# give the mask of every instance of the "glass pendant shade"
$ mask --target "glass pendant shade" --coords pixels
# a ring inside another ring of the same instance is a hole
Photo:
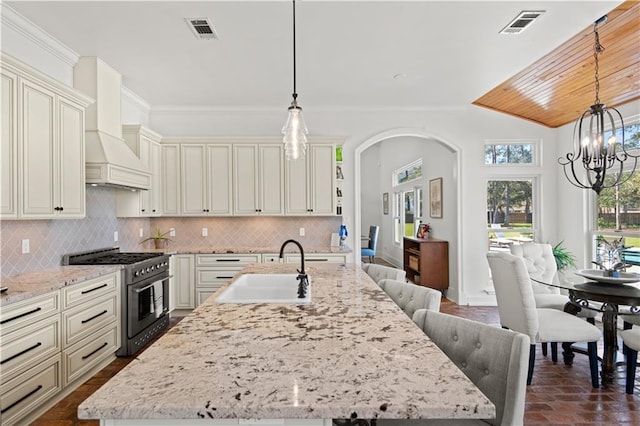
[[[299,107],[294,100],[288,110],[288,116],[285,124],[282,129],[284,149],[286,158],[290,160],[293,160],[305,157],[306,151],[308,129],[307,128],[303,117],[302,108]]]

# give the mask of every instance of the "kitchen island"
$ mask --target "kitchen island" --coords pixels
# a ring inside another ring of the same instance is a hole
[[[224,289],[210,297],[78,407],[78,417],[84,419],[102,419],[104,424],[185,424],[186,419],[230,419],[217,424],[238,424],[238,419],[321,419],[316,422],[304,420],[287,424],[330,424],[331,418],[399,418],[495,418],[495,406],[478,389],[369,277],[358,265],[323,264],[308,266],[307,271],[311,280],[312,303],[308,305],[248,304],[217,304],[215,299]],[[297,265],[287,264],[252,264],[242,273],[294,273]]]

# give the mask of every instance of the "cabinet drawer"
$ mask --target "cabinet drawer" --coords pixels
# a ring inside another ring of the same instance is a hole
[[[196,266],[226,267],[236,265],[240,265],[244,266],[248,264],[260,262],[261,258],[261,254],[217,254],[215,255],[196,255]]]
[[[90,300],[95,300],[96,298],[114,291],[117,290],[119,282],[120,272],[115,272],[117,273],[110,274],[83,282],[83,283],[66,287],[63,291],[64,309],[75,306]]]
[[[119,349],[120,345],[119,330],[118,323],[114,321],[107,330],[103,332],[96,337],[92,336],[77,343],[71,347],[63,351],[64,379],[65,377],[64,385],[68,385],[105,359],[112,355]]]
[[[86,337],[93,332],[102,329],[106,325],[119,318],[119,299],[118,295],[112,295],[97,301],[82,305],[68,311],[64,311],[62,315],[64,343],[65,348]]]
[[[263,254],[262,258],[262,262],[265,263],[280,263],[283,259],[280,258],[278,254]]]
[[[311,255],[305,255],[305,262],[312,264],[317,263],[346,263],[346,255],[326,254],[313,254]],[[285,263],[300,263],[300,254],[285,254]]]
[[[56,291],[38,296],[0,308],[0,334],[4,337],[9,333],[52,315],[60,312],[60,291]]]
[[[197,307],[201,304],[208,298],[218,290],[216,289],[212,289],[206,288],[204,289],[196,289],[196,297]]]
[[[2,340],[0,348],[0,372],[3,383],[8,378],[16,374],[26,370],[36,365],[43,360],[61,351],[60,337],[60,319],[59,315],[55,315],[7,335]]]
[[[29,414],[39,406],[58,393],[62,389],[61,376],[61,355],[57,354],[46,361],[5,383],[0,387],[0,407],[2,422],[3,426],[8,426],[18,424],[23,417]]]
[[[196,268],[196,287],[213,287],[218,288],[227,283],[228,283],[241,268],[235,270],[214,268]]]

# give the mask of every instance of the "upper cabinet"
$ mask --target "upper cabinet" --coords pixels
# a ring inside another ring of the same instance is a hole
[[[162,178],[160,143],[162,136],[155,132],[141,125],[122,125],[123,138],[127,144],[151,172],[151,185],[149,190],[134,191],[130,190],[118,190],[117,199],[117,216],[122,217],[149,217],[160,216],[162,211]]]
[[[80,93],[49,78],[3,53],[2,58],[2,169],[2,208],[1,213],[3,218],[44,219],[67,218],[81,218],[85,216],[85,201],[84,110],[92,101]]]
[[[283,211],[283,173],[283,153],[282,144],[234,144],[233,149],[233,161],[234,215],[281,215]]]
[[[182,186],[181,184],[182,216],[232,215],[231,161],[231,144],[181,144],[181,153]]]
[[[179,216],[181,213],[180,203],[181,205],[181,188],[180,145],[173,143],[161,144],[161,188],[162,194],[161,199],[162,211],[162,215],[167,216]]]
[[[285,198],[286,200],[285,209],[285,215],[336,215],[336,180],[335,176],[336,166],[334,154],[335,150],[335,144],[308,144],[307,153],[304,159],[285,161],[286,172],[285,180],[286,184]]]

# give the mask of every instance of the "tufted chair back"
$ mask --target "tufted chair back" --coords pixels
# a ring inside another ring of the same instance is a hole
[[[491,271],[498,307],[500,319],[502,326],[528,335],[532,344],[535,344],[539,326],[538,314],[529,275],[522,258],[503,252],[488,252],[487,257]]]
[[[550,244],[542,243],[535,243],[531,242],[522,244],[512,244],[510,247],[511,254],[522,258],[528,271],[530,276],[539,276],[547,278],[550,282],[553,276],[557,271],[557,265],[553,253],[553,249]],[[559,294],[560,290],[558,288],[547,286],[532,282],[532,286],[534,293],[546,293]]]
[[[384,279],[379,283],[381,287],[398,306],[411,318],[416,310],[421,309],[427,309],[439,312],[442,294],[438,291],[433,289],[399,281],[388,279]]]
[[[399,269],[376,264],[368,263],[363,263],[362,268],[378,285],[380,281],[384,279],[391,279],[404,282],[406,277],[406,271]]]
[[[490,424],[499,425],[524,425],[525,393],[530,340],[526,335],[439,312],[424,310],[417,310],[412,319],[425,333],[466,375],[496,406],[496,419],[485,420]]]

